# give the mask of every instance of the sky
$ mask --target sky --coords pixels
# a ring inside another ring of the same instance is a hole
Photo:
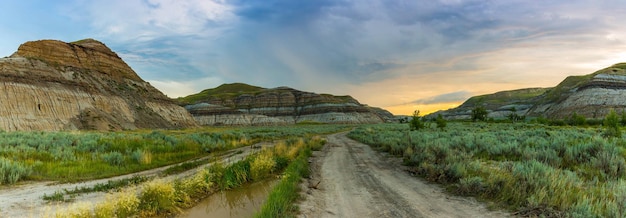
[[[384,108],[397,115],[410,114],[415,110],[427,113],[457,106],[471,96],[522,88],[555,86],[567,76],[588,74],[616,63],[626,62],[626,1],[619,0],[316,0],[16,0],[7,0],[0,9],[0,57],[10,56],[23,42],[42,39],[54,39],[69,42],[91,37],[104,43],[114,51],[144,79],[170,97],[186,96],[225,83],[241,82],[268,88],[287,86],[305,91],[353,96],[364,104]]]

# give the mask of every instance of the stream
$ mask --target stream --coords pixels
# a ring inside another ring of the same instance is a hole
[[[256,212],[259,211],[272,189],[279,181],[278,179],[273,179],[244,185],[232,190],[217,192],[203,200],[195,206],[187,210],[177,217],[184,218],[195,218],[218,217],[222,218],[231,217],[253,217]]]

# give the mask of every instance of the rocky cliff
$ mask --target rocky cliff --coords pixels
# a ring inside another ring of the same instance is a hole
[[[361,104],[355,99],[349,96],[336,96],[325,94],[319,94],[301,91],[286,87],[281,87],[269,89],[238,83],[225,84],[213,89],[207,89],[197,94],[178,99],[200,124],[205,125],[271,125],[292,124],[306,122],[355,124],[368,123],[380,123],[393,117],[390,113],[378,108],[372,108]]]
[[[597,71],[591,74],[580,76],[571,76],[567,78],[554,88],[542,95],[537,104],[529,110],[528,115],[533,116],[537,116],[541,115],[550,118],[565,118],[570,116],[575,112],[588,118],[602,119],[612,110],[619,112],[626,111],[626,63],[621,63]]]
[[[88,129],[93,130],[117,130],[143,128],[170,128],[191,127],[197,125],[188,112],[148,83],[142,80],[120,57],[101,42],[91,39],[69,43],[53,40],[44,40],[28,42],[21,45],[12,56],[0,59],[0,129],[7,131],[60,130]]]
[[[460,106],[449,110],[437,112],[450,119],[469,119],[471,115],[471,110],[478,106],[483,106],[490,112],[488,117],[497,118],[504,118],[514,111],[519,115],[534,117],[541,116],[552,119],[561,119],[569,117],[574,113],[593,119],[602,119],[612,110],[619,112],[626,111],[626,63],[620,63],[597,71],[591,74],[580,76],[569,76],[554,88],[534,88],[500,92],[487,95],[472,97]]]
[[[476,96],[472,97],[456,108],[437,112],[426,117],[431,118],[435,118],[438,114],[442,114],[447,119],[459,120],[466,119],[471,119],[471,113],[473,109],[479,106],[485,108],[489,113],[489,117],[499,119],[507,117],[510,114],[514,112],[521,116],[526,114],[538,101],[539,96],[550,90],[550,88],[528,88],[516,90],[504,91],[491,94]]]

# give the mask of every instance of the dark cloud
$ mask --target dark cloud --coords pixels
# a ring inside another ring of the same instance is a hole
[[[431,97],[423,99],[416,100],[410,103],[417,104],[427,104],[448,103],[453,103],[466,100],[467,99],[471,96],[471,92],[465,91],[460,91],[456,92],[448,93]]]
[[[235,0],[230,2],[231,4],[236,5],[237,9],[235,10],[235,14],[247,20],[260,23],[277,23],[284,24],[289,23],[296,24],[300,24],[316,17],[321,16],[324,9],[336,5],[341,4],[341,1],[326,0],[304,1],[282,0]]]

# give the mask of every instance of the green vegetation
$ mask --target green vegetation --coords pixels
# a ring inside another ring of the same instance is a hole
[[[92,187],[85,187],[77,188],[70,190],[63,190],[63,192],[58,191],[50,195],[43,194],[42,199],[48,201],[69,201],[73,199],[77,195],[87,193],[96,192],[119,191],[123,188],[143,183],[152,179],[152,177],[140,176],[132,176],[134,177],[117,180],[110,180],[105,183],[101,183],[97,184]],[[67,199],[65,195],[69,195]]]
[[[419,110],[415,110],[417,111],[414,111],[411,121],[409,122],[409,126],[411,131],[418,130],[425,128],[425,125],[423,121],[422,122],[422,117],[418,114],[420,113]]]
[[[0,132],[0,184],[11,184],[25,180],[51,180],[64,182],[81,181],[116,176],[182,162],[208,156],[213,154],[263,141],[271,141],[295,137],[303,137],[347,130],[350,126],[334,125],[298,125],[296,126],[233,128],[208,128],[184,130],[141,131],[109,133],[87,132]],[[181,165],[181,168],[190,168],[189,163]]]
[[[619,118],[617,114],[614,110],[611,110],[604,120],[604,122],[603,123],[606,129],[605,130],[604,135],[608,137],[614,137],[621,138],[621,132],[619,128],[620,122]]]
[[[475,122],[478,121],[486,121],[488,113],[485,107],[480,106],[476,106],[472,111],[471,118],[471,120]]]
[[[436,120],[435,118],[435,122],[436,124],[438,129],[443,130],[447,125],[447,121],[445,120],[441,114],[438,114]]]
[[[0,156],[0,184],[12,184],[30,175],[32,171],[32,167],[16,162],[10,160]]]
[[[533,98],[545,93],[552,88],[527,88],[529,89],[524,89],[505,91],[498,92],[496,93],[477,96],[472,97],[466,101],[463,105],[470,107],[474,107],[480,104],[484,104],[486,105],[493,106],[496,108],[503,106],[503,104],[519,103],[532,102]]]
[[[185,97],[181,97],[177,99],[180,102],[186,104],[193,104],[199,101],[209,99],[210,97],[219,98],[230,98],[238,96],[244,94],[248,94],[255,95],[265,89],[263,88],[242,83],[233,83],[231,84],[224,84],[212,89],[208,89],[204,90],[199,93],[191,95]]]
[[[229,165],[220,164],[216,163],[209,167],[201,170],[191,177],[171,182],[167,182],[159,179],[150,181],[137,187],[132,187],[117,193],[111,194],[106,201],[94,206],[77,207],[73,210],[65,211],[55,215],[59,217],[131,217],[135,216],[144,217],[164,216],[179,213],[181,209],[192,206],[196,200],[214,192],[220,190],[235,188],[247,182],[265,179],[272,173],[281,171],[284,169],[274,167],[280,165],[289,168],[282,180],[288,179],[292,168],[296,167],[301,171],[309,172],[307,166],[300,166],[307,163],[305,157],[300,157],[312,147],[319,148],[323,141],[318,137],[300,137],[296,139],[292,138],[279,143],[272,149],[265,149],[258,153],[249,156],[239,161]],[[274,160],[286,160],[289,164],[277,164]],[[297,191],[290,194],[297,196]],[[258,163],[260,167],[253,167]],[[299,176],[295,183],[299,182]],[[294,154],[302,154],[297,156]]]
[[[267,200],[262,207],[262,209],[254,216],[260,218],[265,217],[269,218],[280,217],[293,217],[297,211],[297,208],[293,206],[294,202],[299,198],[299,189],[298,185],[301,179],[301,178],[309,176],[309,168],[308,159],[311,155],[311,150],[320,150],[325,143],[323,140],[311,140],[305,149],[301,150],[293,163],[290,164],[285,171],[280,182],[274,187]]]
[[[603,129],[591,128],[556,127],[537,124],[511,123],[449,123],[446,132],[428,128],[421,131],[413,131],[407,136],[406,126],[385,124],[359,127],[350,133],[350,137],[370,145],[378,150],[385,151],[402,157],[404,162],[416,174],[430,181],[444,184],[451,192],[463,195],[475,196],[515,211],[521,216],[570,217],[623,217],[626,213],[626,159],[626,141],[622,138],[603,138]]]

